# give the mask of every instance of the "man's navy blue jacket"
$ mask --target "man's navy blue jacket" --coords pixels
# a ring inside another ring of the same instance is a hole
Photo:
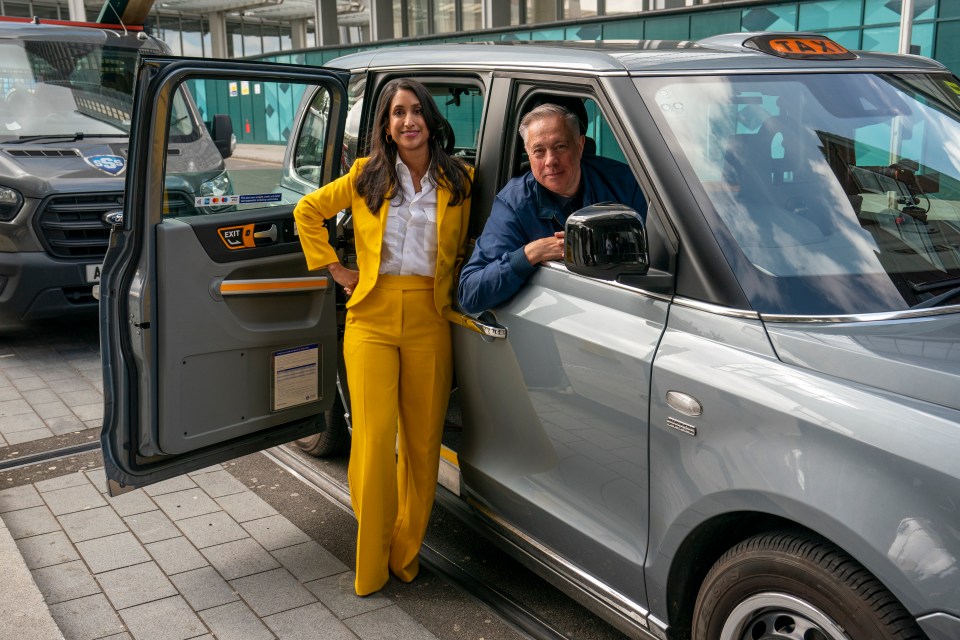
[[[524,176],[513,178],[496,196],[491,212],[471,257],[461,271],[458,292],[459,303],[466,313],[477,313],[495,307],[514,295],[535,270],[525,257],[523,247],[531,241],[551,236],[557,231],[562,231],[566,218],[549,192],[536,181],[529,170]],[[629,167],[622,163],[598,156],[582,156],[581,163],[582,206],[606,202],[620,203],[632,207],[645,218],[646,200]]]

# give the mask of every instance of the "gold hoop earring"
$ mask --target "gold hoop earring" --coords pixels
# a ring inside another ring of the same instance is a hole
[[[385,140],[387,144],[391,144],[394,142],[392,138],[391,134],[387,133],[385,135]]]

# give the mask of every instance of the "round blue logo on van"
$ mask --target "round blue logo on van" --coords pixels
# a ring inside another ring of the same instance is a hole
[[[120,175],[125,169],[125,159],[119,156],[111,155],[98,155],[84,158],[87,163],[96,168],[108,174],[115,176]]]

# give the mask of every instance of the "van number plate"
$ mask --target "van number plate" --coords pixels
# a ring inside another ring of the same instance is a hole
[[[86,266],[86,279],[88,283],[96,283],[100,282],[102,265],[98,264],[91,264]]]

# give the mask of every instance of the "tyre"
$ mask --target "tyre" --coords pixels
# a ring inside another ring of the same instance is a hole
[[[344,453],[349,449],[350,435],[342,401],[338,395],[332,407],[325,412],[321,418],[325,420],[326,428],[318,433],[295,441],[297,446],[310,455],[317,457],[332,457]]]
[[[739,544],[725,553],[709,571],[699,591],[693,615],[693,640],[923,640],[925,636],[907,611],[866,569],[833,545],[812,535],[779,532],[757,535]]]

